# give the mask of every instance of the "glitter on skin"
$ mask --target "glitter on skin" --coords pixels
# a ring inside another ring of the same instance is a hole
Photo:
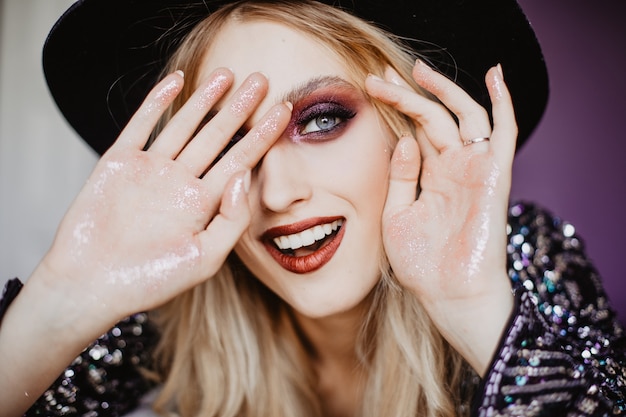
[[[185,264],[195,260],[200,257],[200,251],[198,247],[194,245],[188,245],[186,251],[180,254],[170,252],[163,255],[141,265],[121,268],[114,270],[108,269],[108,282],[111,284],[121,284],[128,285],[139,280],[145,280],[154,285],[168,277],[171,272],[178,270]]]
[[[156,111],[161,110],[163,106],[169,103],[174,95],[178,94],[180,90],[181,86],[178,80],[174,79],[167,84],[161,89],[156,93],[154,100],[150,102],[148,106],[145,107],[144,111],[144,115],[148,115]]]
[[[191,209],[195,211],[200,207],[200,190],[196,187],[186,186],[179,190],[174,197],[174,201],[172,203],[175,208],[183,210],[187,210]]]
[[[249,79],[246,84],[244,89],[240,92],[235,101],[231,104],[230,109],[234,114],[238,115],[243,113],[256,104],[255,97],[261,85],[258,81],[252,80]]]
[[[201,195],[202,191],[199,185],[187,184],[176,188],[171,197],[166,207],[170,207],[179,210],[194,212],[200,209],[201,203]],[[157,175],[164,178],[164,183],[174,181],[171,177],[171,166],[164,166],[159,171]]]
[[[110,176],[114,174],[123,170],[125,165],[124,163],[116,161],[107,161],[106,166],[106,170],[103,171],[98,178],[98,181],[94,185],[93,189],[95,194],[100,195],[103,193],[104,186]]]
[[[266,119],[262,121],[252,130],[247,134],[245,143],[247,147],[253,149],[259,146],[259,144],[264,138],[272,135],[278,130],[279,122],[279,117],[275,112]],[[231,176],[237,172],[242,170],[243,162],[242,153],[232,152],[231,150],[220,162],[221,168],[224,174]],[[243,155],[247,154],[244,150]]]
[[[472,278],[478,274],[480,270],[480,265],[483,260],[490,234],[489,234],[491,219],[489,214],[491,211],[491,205],[489,204],[484,205],[482,213],[480,215],[480,225],[476,234],[477,237],[473,246],[467,270],[468,272],[466,283],[471,282]],[[485,183],[487,187],[486,194],[492,198],[495,194],[495,190],[500,172],[499,168],[494,164],[490,174]]]
[[[609,415],[599,397],[617,404],[615,413],[621,415],[626,409],[622,402],[626,386],[623,376],[626,370],[614,346],[622,341],[621,326],[616,336],[616,324],[597,274],[583,252],[570,244],[576,239],[573,226],[532,205],[517,204],[510,207],[508,228],[509,244],[507,250],[509,273],[519,303],[508,332],[494,358],[495,367],[484,379],[486,394],[482,403],[500,405],[493,412],[509,414],[540,407],[562,408],[562,399],[575,393],[577,403],[586,405],[586,415]],[[68,406],[79,416],[110,408],[110,394],[114,392],[116,408],[131,406],[151,388],[136,369],[150,365],[152,349],[156,344],[157,333],[146,314],[142,313],[125,319],[87,348],[71,365],[72,372],[61,376],[31,409],[33,415],[61,415],[56,412]],[[119,351],[118,359],[112,360],[106,355],[97,359],[89,355],[94,346],[112,352]],[[569,384],[555,383],[552,395],[543,395],[542,384],[566,379]],[[89,387],[102,394],[93,398],[75,395],[84,387]],[[544,275],[560,274],[561,280],[556,280],[551,292],[544,282]],[[470,377],[467,382],[470,390],[475,390],[480,379]],[[580,391],[584,377],[595,378],[585,391]],[[520,375],[527,377],[523,386],[516,385]],[[563,353],[561,343],[566,343],[569,354]],[[522,265],[519,270],[512,267],[517,260]],[[399,228],[396,233],[409,233],[406,229]],[[419,248],[412,248],[409,253],[419,253]],[[587,291],[590,285],[598,291]],[[115,388],[124,385],[124,391]],[[558,337],[546,338],[547,334]],[[417,262],[407,257],[406,261]]]
[[[244,181],[243,177],[239,176],[236,180],[231,192],[231,205],[234,207],[241,198],[242,193],[244,193]]]
[[[228,77],[222,74],[219,74],[205,87],[196,103],[196,107],[200,110],[204,110],[208,109],[216,102],[218,98],[222,96],[229,86]]]
[[[74,245],[70,251],[71,256],[75,259],[79,261],[83,253],[82,251],[82,247],[90,242],[91,238],[91,233],[95,226],[95,222],[90,215],[86,215],[84,220],[76,225],[73,231]]]

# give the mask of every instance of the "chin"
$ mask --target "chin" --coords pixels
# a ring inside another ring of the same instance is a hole
[[[277,295],[295,311],[299,315],[312,319],[321,319],[339,316],[346,314],[353,314],[360,311],[369,304],[371,298],[370,296],[374,290],[379,279],[376,279],[371,285],[363,286],[363,281],[360,281],[358,287],[345,285],[347,286],[341,289],[334,286],[331,288],[322,288],[312,289],[296,294]]]

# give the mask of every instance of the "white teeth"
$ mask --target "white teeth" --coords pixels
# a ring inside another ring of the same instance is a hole
[[[314,236],[314,240],[316,241],[325,238],[326,234],[321,226],[317,225],[319,226],[315,226],[312,230],[312,232]]]
[[[279,249],[284,250],[294,250],[302,247],[311,245],[317,241],[321,240],[335,231],[344,223],[342,219],[325,224],[312,227],[301,232],[285,236],[280,236],[273,239],[274,242]]]

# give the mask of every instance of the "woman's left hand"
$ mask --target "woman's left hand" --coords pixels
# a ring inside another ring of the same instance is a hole
[[[418,84],[436,96],[443,105],[419,95],[391,69],[386,74],[387,81],[370,76],[365,83],[369,94],[408,115],[416,125],[417,141],[408,134],[401,138],[392,157],[388,197],[383,215],[383,240],[390,263],[400,283],[414,293],[444,337],[480,374],[484,374],[512,310],[513,301],[506,271],[506,226],[512,162],[515,149],[517,130],[511,100],[499,67],[491,68],[485,77],[493,107],[493,130],[486,111],[452,81],[418,61],[412,74]],[[490,138],[476,143],[466,142],[476,138]],[[419,178],[420,191],[416,199]],[[458,117],[458,124],[451,115]]]

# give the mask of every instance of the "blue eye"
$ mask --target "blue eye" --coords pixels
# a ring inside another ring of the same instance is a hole
[[[349,109],[340,104],[331,102],[322,102],[314,105],[306,109],[297,116],[298,134],[304,136],[311,135],[322,135],[334,131],[338,128],[343,126],[345,122],[355,116],[356,112]]]
[[[300,134],[305,134],[310,133],[330,130],[345,120],[337,116],[329,115],[321,115],[311,120],[300,130]]]

